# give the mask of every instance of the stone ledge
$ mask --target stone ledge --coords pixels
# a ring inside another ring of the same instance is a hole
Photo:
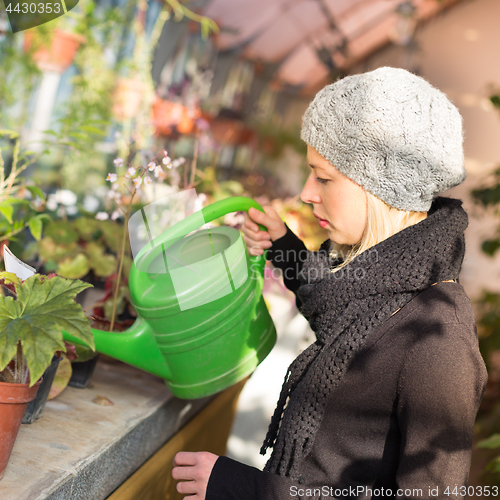
[[[103,500],[122,483],[210,401],[212,397],[190,401],[178,399],[171,394],[162,380],[130,366],[112,360],[104,361],[99,360],[90,385],[87,389],[66,388],[55,400],[47,402],[42,417],[31,425],[22,425],[4,478],[0,483],[0,497],[4,500]],[[101,406],[91,401],[98,396],[106,397],[113,402],[113,406]]]

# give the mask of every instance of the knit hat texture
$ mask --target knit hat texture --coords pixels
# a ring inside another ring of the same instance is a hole
[[[462,119],[457,109],[449,100],[446,95],[423,79],[403,69],[383,67],[370,72],[346,77],[322,89],[310,104],[303,118],[301,138],[347,177],[389,205],[403,210],[428,211],[434,198],[441,192],[459,184],[465,179],[463,144]]]

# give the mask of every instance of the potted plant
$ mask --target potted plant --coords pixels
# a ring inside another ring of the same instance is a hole
[[[23,281],[12,273],[2,272],[0,278],[6,288],[16,296],[0,296],[0,413],[2,417],[0,421],[0,478],[3,477],[28,402],[34,399],[40,383],[40,378],[51,363],[55,353],[59,351],[66,352],[66,347],[62,336],[63,329],[94,348],[94,341],[90,326],[81,306],[74,301],[76,295],[91,285],[78,280],[70,280],[57,276],[43,276],[36,274]]]
[[[120,78],[117,83],[113,93],[113,106],[112,110],[115,117],[121,121],[133,118],[139,110],[144,94],[147,90],[146,84],[139,79],[135,78]]]
[[[75,55],[79,47],[86,39],[81,35],[60,29],[55,29],[52,35],[49,47],[36,40],[37,30],[32,30],[26,31],[24,41],[24,50],[28,53],[35,42],[36,45],[33,54],[33,58],[41,69],[45,71],[54,71],[62,73],[72,64]]]

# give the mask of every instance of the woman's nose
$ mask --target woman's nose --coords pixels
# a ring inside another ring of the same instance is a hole
[[[313,204],[317,204],[321,203],[321,199],[319,195],[315,191],[314,181],[313,178],[313,174],[311,173],[306,182],[304,186],[300,196],[301,200],[305,203]]]

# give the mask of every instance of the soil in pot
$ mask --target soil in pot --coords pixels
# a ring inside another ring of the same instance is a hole
[[[39,380],[31,389],[28,384],[19,384],[0,382],[0,480],[2,479],[6,468],[28,403],[34,399],[41,383]]]

